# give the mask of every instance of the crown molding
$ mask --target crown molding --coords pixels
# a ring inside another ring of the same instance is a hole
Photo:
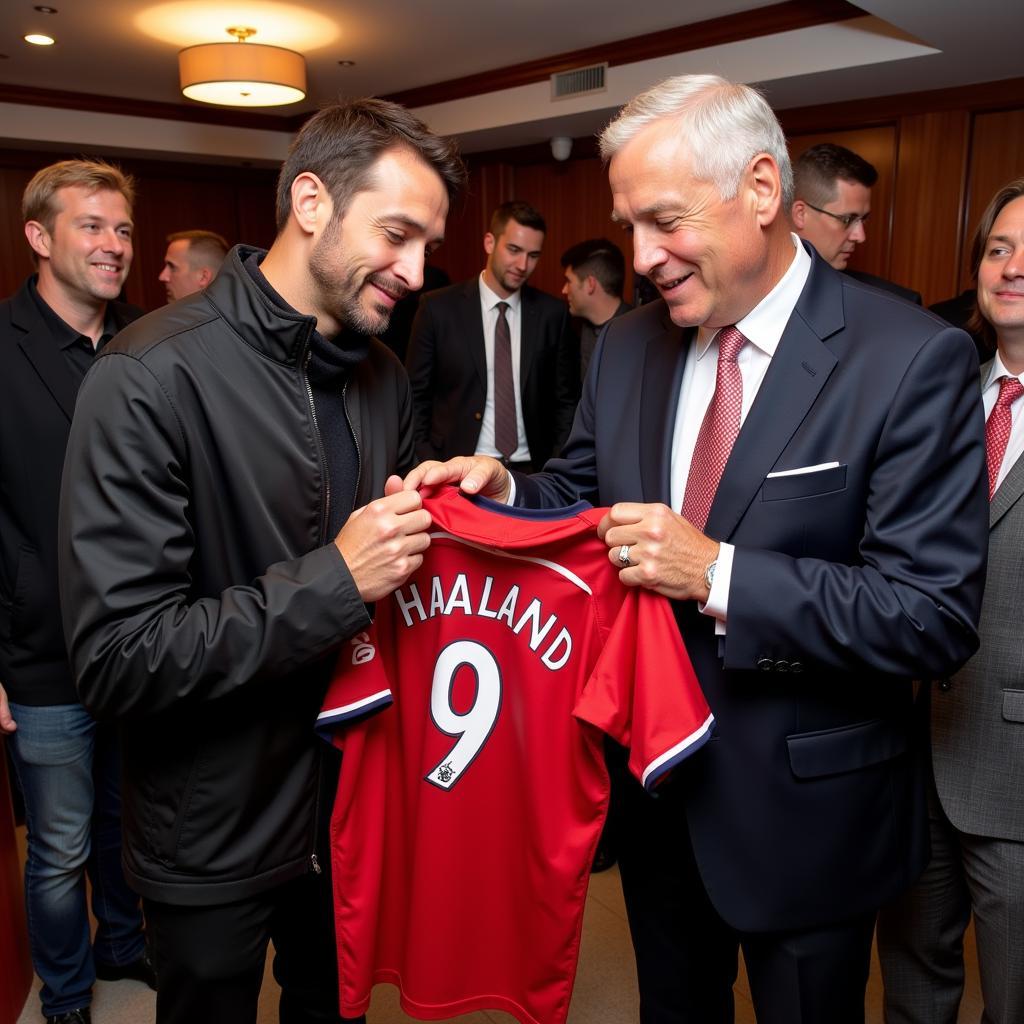
[[[612,66],[628,64],[788,31],[863,17],[866,12],[843,0],[788,0],[782,3],[591,47],[389,94],[383,98],[416,108],[532,84],[548,79],[551,74],[604,62]]]

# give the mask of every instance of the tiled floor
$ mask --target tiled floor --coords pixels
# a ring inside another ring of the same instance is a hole
[[[630,1024],[638,1019],[635,972],[617,869],[592,876],[585,914],[580,962],[568,1024]],[[98,982],[94,995],[93,1014],[94,1024],[150,1024],[154,1019],[154,995],[141,983],[125,981],[114,983]],[[368,1018],[369,1024],[405,1024],[412,1020],[399,1009],[396,991],[390,986],[377,986]],[[973,942],[971,935],[968,985],[960,1015],[960,1024],[979,1021],[981,1009]],[[277,1020],[277,988],[268,969],[260,1002],[259,1024],[274,1024]],[[867,1024],[882,1024],[880,978],[874,964],[867,997]],[[736,985],[736,1024],[756,1024],[744,975]],[[508,1015],[495,1011],[474,1013],[457,1018],[457,1024],[516,1024]],[[37,984],[17,1024],[40,1024]]]

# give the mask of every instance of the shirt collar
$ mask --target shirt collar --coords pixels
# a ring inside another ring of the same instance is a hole
[[[1009,376],[1017,377],[1024,385],[1024,380],[1021,380],[1024,374],[1018,375],[1013,374],[1003,365],[998,351],[994,356],[986,382],[983,389],[983,393],[988,391],[990,388],[999,386],[1000,377]]]
[[[491,310],[500,302],[505,302],[508,306],[510,312],[518,312],[521,302],[521,289],[515,291],[507,297],[501,297],[491,290],[485,282],[482,271],[479,278],[479,284],[481,299],[486,309]]]
[[[773,288],[751,311],[735,325],[748,341],[772,358],[809,275],[812,263],[811,258],[795,234],[790,233],[794,248],[794,258],[785,273]],[[702,358],[719,330],[703,327],[698,328],[696,352],[698,359]]]
[[[76,330],[62,319],[37,292],[37,276],[30,278],[29,288],[30,294],[48,329],[60,348],[65,350],[77,344],[84,338],[89,345],[98,349],[118,332],[118,326],[114,318],[110,303],[107,303],[106,307],[102,334],[98,344],[94,346],[92,339]]]

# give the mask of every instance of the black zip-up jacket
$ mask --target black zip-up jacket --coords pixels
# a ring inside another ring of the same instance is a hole
[[[320,751],[313,729],[327,676],[342,643],[369,625],[368,613],[326,527],[324,456],[304,367],[315,319],[277,309],[241,265],[253,250],[236,246],[208,290],[144,317],[107,346],[82,384],[68,446],[62,492],[59,543],[63,619],[81,699],[94,714],[121,718],[124,749],[124,855],[128,881],[146,897],[177,904],[212,904],[244,898],[315,867]],[[345,403],[360,454],[355,506],[381,495],[388,473],[405,471],[412,461],[410,392],[404,370],[389,350],[375,340],[346,383]]]

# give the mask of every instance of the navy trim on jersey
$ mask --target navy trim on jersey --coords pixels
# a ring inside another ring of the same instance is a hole
[[[652,792],[663,777],[675,767],[702,747],[711,737],[715,729],[715,718],[710,713],[702,726],[688,737],[648,766],[643,775],[643,785],[646,791]]]
[[[354,721],[374,713],[392,704],[394,699],[391,690],[384,690],[365,699],[342,707],[323,710],[318,716],[315,726],[316,733],[328,743],[333,743],[332,734],[335,728],[340,724]]]
[[[533,509],[513,507],[479,495],[473,496],[460,492],[462,497],[484,510],[509,518],[530,521],[542,521],[570,519],[593,508],[592,504],[584,500],[580,500],[573,504],[562,508],[548,509]]]

